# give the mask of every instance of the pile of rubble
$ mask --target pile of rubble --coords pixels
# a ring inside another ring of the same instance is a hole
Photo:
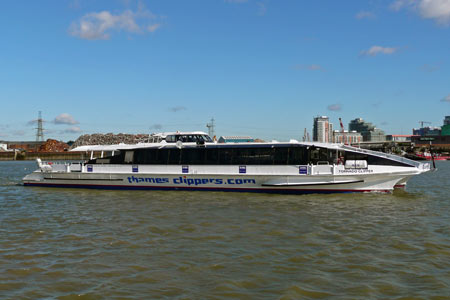
[[[63,152],[68,150],[69,149],[69,145],[61,141],[59,141],[52,139],[48,139],[45,143],[40,146],[38,151],[41,152]]]
[[[72,144],[71,149],[79,146],[88,145],[110,145],[122,143],[129,144],[136,144],[140,142],[147,142],[149,139],[149,134],[125,134],[121,133],[117,134],[110,133],[104,134],[94,133],[96,134],[86,134],[81,136]]]

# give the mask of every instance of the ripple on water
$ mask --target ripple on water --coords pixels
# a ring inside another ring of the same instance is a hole
[[[312,299],[321,299],[333,296],[333,295],[327,292],[314,289],[301,286],[302,285],[292,285],[286,289],[283,293],[281,299],[300,299],[306,297]]]
[[[449,192],[450,165],[440,164],[438,172],[413,178],[405,191],[384,195],[377,194],[319,195],[292,196],[221,193],[99,191],[75,189],[52,189],[28,188],[9,184],[19,182],[25,173],[24,168],[34,168],[34,162],[0,163],[0,293],[2,299],[142,299],[146,298],[219,299],[365,299],[447,299],[450,294],[450,209]]]

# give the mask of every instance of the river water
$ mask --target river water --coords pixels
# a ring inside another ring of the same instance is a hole
[[[281,299],[450,299],[450,162],[437,162],[438,171],[417,176],[411,179],[406,190],[388,194],[350,194],[294,196],[236,193],[202,192],[115,191],[25,187],[20,184],[23,176],[35,169],[35,162],[0,162],[0,299]]]

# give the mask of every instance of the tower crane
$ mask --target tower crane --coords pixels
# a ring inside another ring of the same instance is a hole
[[[431,124],[431,122],[425,121],[419,121],[419,124],[421,124],[421,128],[425,128],[422,126],[425,124]]]
[[[346,143],[345,134],[344,127],[342,121],[342,120],[343,119],[339,118],[340,125],[342,134],[343,142],[344,144],[348,144]]]

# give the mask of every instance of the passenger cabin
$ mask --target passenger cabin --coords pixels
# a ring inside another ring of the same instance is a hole
[[[321,147],[312,145],[290,143],[256,144],[215,144],[211,143],[205,144],[205,142],[211,142],[210,136],[195,135],[187,136],[174,134],[166,136],[166,144],[152,147],[129,149],[122,150],[114,156],[89,160],[88,164],[116,164],[171,165],[309,165],[343,165],[347,168],[356,168],[363,169],[371,165],[410,166],[409,164],[383,156],[373,155],[356,150],[352,151],[347,149]],[[196,144],[184,145],[183,142]]]

